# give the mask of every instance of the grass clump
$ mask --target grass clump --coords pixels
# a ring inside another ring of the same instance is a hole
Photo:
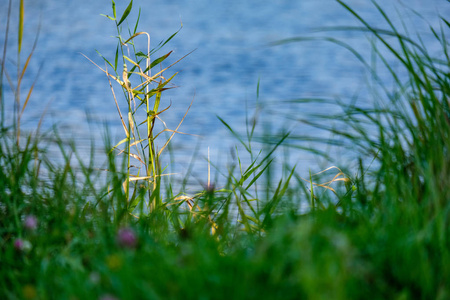
[[[190,196],[168,189],[163,197],[160,181],[162,175],[153,124],[159,118],[161,94],[174,76],[165,79],[160,71],[151,76],[150,69],[163,62],[168,53],[150,63],[150,47],[145,54],[134,50],[133,39],[141,35],[136,27],[125,40],[120,26],[127,18],[132,8],[132,1],[118,20],[113,0],[113,17],[109,16],[118,28],[118,44],[114,61],[104,60],[114,71],[102,70],[121,86],[128,109],[126,118],[119,110],[126,138],[114,147],[106,143],[108,178],[102,180],[92,160],[87,163],[78,156],[76,149],[55,138],[52,144],[43,143],[46,134],[27,135],[19,132],[20,122],[15,119],[15,126],[6,126],[2,116],[0,142],[0,299],[199,299],[274,299],[446,299],[450,297],[449,217],[450,115],[449,106],[450,92],[448,43],[444,34],[450,25],[444,18],[440,31],[430,28],[442,47],[442,55],[435,57],[429,54],[425,45],[400,32],[376,2],[375,7],[385,19],[389,30],[376,28],[363,20],[351,7],[340,1],[344,8],[362,22],[363,27],[342,29],[362,31],[376,39],[373,50],[374,56],[392,75],[395,88],[389,91],[361,54],[356,56],[373,72],[378,92],[372,108],[340,103],[344,113],[321,117],[320,121],[308,120],[308,124],[331,131],[337,138],[325,142],[358,148],[358,165],[351,170],[358,176],[349,176],[340,171],[348,168],[342,165],[331,182],[344,182],[342,192],[318,181],[317,175],[309,174],[309,183],[292,167],[277,182],[271,177],[276,151],[292,137],[284,133],[264,151],[255,152],[251,145],[256,122],[250,123],[246,142],[222,119],[252,158],[247,167],[237,158],[238,164],[224,172],[227,180],[223,189],[209,184],[198,194]],[[387,50],[405,70],[396,74],[386,58]],[[56,144],[63,163],[55,163],[46,151]],[[123,147],[124,163],[120,165],[111,149]],[[5,49],[2,59],[1,78],[7,77]],[[132,174],[132,158],[143,164]],[[340,126],[331,126],[331,120],[341,120]],[[331,195],[320,192],[321,187],[331,190]],[[127,46],[135,51],[132,59],[128,54]],[[125,65],[123,69],[118,68],[120,58]],[[74,158],[80,169],[72,168]],[[366,128],[376,128],[370,135]]]

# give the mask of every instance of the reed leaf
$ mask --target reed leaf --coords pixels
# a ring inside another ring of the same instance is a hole
[[[117,24],[117,26],[120,26],[121,24],[127,17],[130,13],[132,8],[133,0],[131,0],[129,4],[122,15],[122,16]]]
[[[161,63],[167,58],[168,58],[173,51],[170,51],[170,52],[158,58],[152,62],[150,66],[146,70],[145,68],[144,73],[148,71],[150,69],[151,69],[157,65]]]
[[[22,46],[23,33],[24,21],[24,0],[20,0],[19,16],[19,20],[18,37],[18,53],[20,54]]]

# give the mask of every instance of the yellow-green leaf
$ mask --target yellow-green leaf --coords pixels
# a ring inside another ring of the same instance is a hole
[[[115,4],[114,0],[112,0],[112,8],[113,12],[114,20],[116,19],[116,13]]]
[[[18,50],[19,54],[21,52],[22,40],[23,33],[24,19],[24,0],[21,0],[20,3],[19,19],[18,42]]]

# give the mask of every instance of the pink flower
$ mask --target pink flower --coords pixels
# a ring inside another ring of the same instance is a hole
[[[135,248],[137,244],[137,238],[135,233],[133,229],[129,228],[122,228],[118,230],[117,237],[116,237],[118,245],[125,248]]]
[[[28,215],[27,217],[26,215],[24,222],[24,226],[27,230],[32,231],[36,230],[37,228],[38,222],[37,218],[33,215]]]
[[[30,242],[26,240],[23,240],[19,238],[17,238],[14,242],[14,248],[18,251],[24,252],[28,252],[31,250],[32,246]]]
[[[14,248],[17,250],[22,250],[23,246],[24,243],[22,239],[19,238],[15,240],[14,243]]]

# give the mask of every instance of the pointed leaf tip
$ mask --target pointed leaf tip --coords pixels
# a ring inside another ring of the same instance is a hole
[[[131,12],[133,0],[131,0],[130,3],[124,12],[118,24],[116,25],[118,26],[125,20],[130,13]]]

